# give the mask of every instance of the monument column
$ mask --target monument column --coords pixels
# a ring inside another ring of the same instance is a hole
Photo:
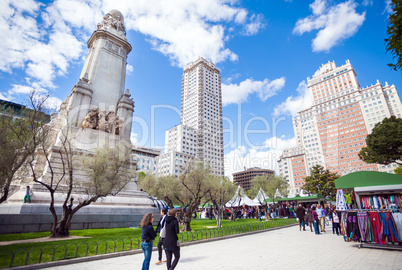
[[[123,121],[127,131],[123,133],[113,133],[121,136],[125,139],[129,140],[131,131],[131,122],[126,124],[126,121],[131,121],[134,108],[134,102],[124,92],[126,71],[126,63],[127,56],[132,49],[131,45],[127,41],[123,16],[118,10],[112,10],[104,16],[103,20],[97,25],[97,29],[92,35],[87,43],[89,51],[87,56],[78,82],[71,91],[67,107],[69,124],[76,127],[82,127],[85,117],[89,114],[91,110],[96,110],[99,118],[99,112],[116,119],[116,127],[110,128],[114,131],[119,131],[118,123]],[[132,114],[128,116],[124,113],[117,113],[119,103],[125,103],[124,107]],[[99,129],[95,122],[90,125],[86,125],[87,128]]]

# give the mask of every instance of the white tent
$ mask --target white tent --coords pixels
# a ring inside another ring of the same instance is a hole
[[[291,190],[288,196],[288,198],[293,198],[297,196],[292,192],[294,191]]]
[[[254,199],[252,200],[256,203],[260,203],[265,202],[266,199],[270,199],[269,198],[261,187],[260,188],[260,189],[258,193]]]
[[[250,206],[260,206],[260,203],[257,203],[252,200],[247,196],[244,193],[241,189],[239,185],[238,188],[235,194],[232,198],[232,199],[228,201],[225,205],[227,207],[236,207],[245,205]]]
[[[305,189],[301,189],[300,195],[301,197],[305,197],[310,196],[303,190]]]
[[[283,197],[278,188],[277,187],[274,197],[276,198],[281,197],[279,198],[283,198]]]

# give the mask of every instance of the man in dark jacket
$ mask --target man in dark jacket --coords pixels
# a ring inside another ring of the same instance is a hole
[[[299,206],[296,212],[296,215],[299,220],[299,228],[301,232],[301,228],[303,225],[303,231],[305,231],[305,208],[301,205],[303,204],[299,204]]]
[[[162,262],[166,262],[166,260],[162,261],[162,248],[164,241],[164,240],[166,233],[165,221],[167,212],[167,209],[162,209],[160,213],[161,215],[161,216],[160,220],[156,229],[156,232],[160,234],[159,239],[159,241],[157,246],[158,250],[158,261],[155,263],[158,265],[162,263]]]

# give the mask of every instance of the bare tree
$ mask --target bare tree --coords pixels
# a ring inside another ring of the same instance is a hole
[[[49,191],[51,199],[49,209],[53,218],[53,222],[51,230],[51,237],[68,237],[72,218],[75,213],[82,208],[98,200],[109,195],[115,195],[124,188],[127,183],[134,177],[135,170],[132,172],[129,167],[130,163],[130,159],[131,147],[110,147],[106,146],[101,149],[96,149],[94,154],[85,154],[77,152],[72,143],[71,130],[67,127],[61,129],[58,135],[59,146],[54,146],[52,140],[45,140],[37,149],[37,155],[28,161],[30,167],[32,172],[33,181],[43,186]],[[62,215],[59,220],[55,207],[55,196],[60,194],[64,196],[64,200],[62,206]],[[84,176],[81,180],[74,174],[78,170],[84,171]],[[78,203],[74,206],[72,194],[79,194]],[[44,166],[37,168],[37,164],[41,161]],[[46,128],[50,129],[50,125]]]
[[[0,203],[6,201],[10,193],[10,187],[15,178],[17,172],[25,166],[27,158],[33,155],[38,145],[43,142],[47,135],[43,131],[43,126],[48,120],[49,116],[44,113],[44,105],[48,97],[47,95],[37,98],[36,91],[32,91],[29,96],[30,105],[31,109],[23,107],[17,111],[2,104],[1,109],[4,113],[0,118],[0,180],[1,190]]]

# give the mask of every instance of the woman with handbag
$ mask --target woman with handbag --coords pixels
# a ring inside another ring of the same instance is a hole
[[[156,237],[157,235],[153,228],[152,223],[154,219],[154,217],[152,213],[148,213],[144,215],[140,224],[142,228],[142,240],[141,247],[144,253],[144,259],[142,267],[142,270],[148,270],[149,268],[152,253],[153,245],[153,241]]]
[[[167,262],[167,268],[168,270],[172,270],[176,267],[178,262],[180,258],[180,249],[178,237],[179,231],[179,226],[177,218],[176,219],[177,214],[177,210],[172,208],[169,212],[169,214],[166,219],[166,234],[164,242],[164,246],[166,254]],[[174,260],[172,264],[172,261],[172,254],[174,254]]]

